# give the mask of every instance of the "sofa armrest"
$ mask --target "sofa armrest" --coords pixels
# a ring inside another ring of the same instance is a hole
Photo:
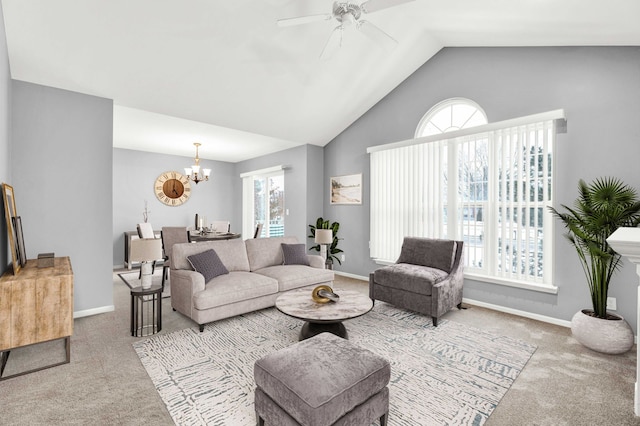
[[[309,261],[310,266],[316,268],[321,269],[325,269],[325,261],[323,257],[319,255],[307,255],[307,257]]]
[[[193,295],[196,293],[205,289],[204,276],[196,271],[186,270],[171,270],[170,284],[171,286],[171,304],[172,308],[186,315],[191,317],[193,306]]]

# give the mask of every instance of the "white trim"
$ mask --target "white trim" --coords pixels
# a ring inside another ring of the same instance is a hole
[[[241,173],[240,176],[241,178],[250,177],[256,175],[262,175],[271,173],[283,170],[285,169],[285,166],[281,165],[276,165],[278,166],[275,166],[258,170]]]
[[[469,118],[479,111],[483,116],[486,124],[488,121],[486,113],[480,105],[474,101],[466,98],[457,97],[444,100],[435,105],[423,116],[418,125],[414,134],[414,137],[421,137],[417,136],[424,131],[424,129],[434,116],[442,110],[450,106],[463,105],[474,107],[476,110]]]
[[[80,318],[95,315],[109,312],[113,312],[115,310],[115,306],[113,305],[109,305],[107,306],[99,307],[81,311],[75,311],[73,315],[73,319]]]
[[[551,294],[558,294],[558,287],[554,286],[555,285],[539,284],[535,283],[503,279],[495,277],[491,277],[484,275],[476,274],[464,271],[464,278],[475,281],[480,281],[498,285],[517,288],[534,291]]]
[[[489,303],[479,301],[467,298],[463,298],[463,303],[488,309],[513,315],[535,320],[568,328],[571,328],[571,321],[559,319],[543,315],[528,312]],[[340,271],[334,271],[335,274],[368,282],[369,278]],[[634,342],[636,345],[638,341],[637,334],[634,338]]]
[[[510,308],[474,300],[473,299],[463,298],[463,303],[465,303],[476,306],[510,314],[535,320],[569,328],[571,327],[571,321],[563,320],[551,317]]]
[[[337,275],[355,279],[364,281],[368,282],[369,280],[369,278],[367,277],[349,273],[340,271],[335,271],[334,269],[334,274]]]
[[[564,109],[559,109],[551,111],[487,124],[454,131],[396,142],[369,147],[367,149],[367,153],[371,153],[391,149],[438,141],[445,141],[469,135],[475,135],[504,128],[513,127],[550,120],[566,120]]]
[[[558,287],[550,284],[540,284],[518,281],[502,279],[495,277],[491,277],[484,275],[476,274],[465,271],[464,274],[464,278],[469,280],[485,282],[493,284],[516,288],[539,292],[550,294],[558,294]],[[373,259],[376,264],[387,266],[390,265],[395,264],[395,262],[376,259]]]

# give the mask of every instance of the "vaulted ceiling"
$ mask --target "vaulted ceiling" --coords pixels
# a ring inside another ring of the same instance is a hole
[[[332,0],[2,0],[11,73],[15,79],[107,98],[114,100],[114,147],[193,156],[193,141],[202,142],[200,157],[235,162],[307,143],[324,146],[445,46],[531,46],[640,45],[640,3],[636,0],[417,0],[362,16],[398,41],[394,49],[372,40],[353,27],[345,29],[342,47],[327,61],[319,57],[333,29],[340,23],[333,19],[288,27],[276,26],[277,19],[297,16],[332,13]]]

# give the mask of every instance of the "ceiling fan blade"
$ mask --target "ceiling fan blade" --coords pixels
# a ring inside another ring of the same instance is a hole
[[[368,0],[360,5],[361,9],[364,13],[371,13],[388,8],[400,5],[406,3],[414,1],[415,0]]]
[[[322,51],[320,57],[321,60],[327,60],[340,48],[342,44],[343,30],[343,25],[339,25],[333,30]]]
[[[364,20],[358,21],[357,29],[361,31],[364,35],[371,39],[375,42],[384,45],[389,48],[393,48],[399,42],[378,27],[371,23]]]
[[[333,18],[333,14],[320,14],[316,15],[312,15],[297,17],[289,18],[285,18],[277,20],[277,25],[281,27],[293,26],[298,25],[321,21],[329,20]]]

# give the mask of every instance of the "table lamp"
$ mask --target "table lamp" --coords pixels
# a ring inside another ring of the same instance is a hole
[[[327,245],[331,245],[333,241],[333,237],[332,230],[328,229],[316,229],[315,234],[315,243],[320,244],[321,250],[321,256],[327,261]]]
[[[130,261],[141,262],[141,285],[143,289],[147,289],[151,287],[152,283],[152,278],[153,262],[162,258],[162,239],[137,239],[131,241],[131,246]]]

